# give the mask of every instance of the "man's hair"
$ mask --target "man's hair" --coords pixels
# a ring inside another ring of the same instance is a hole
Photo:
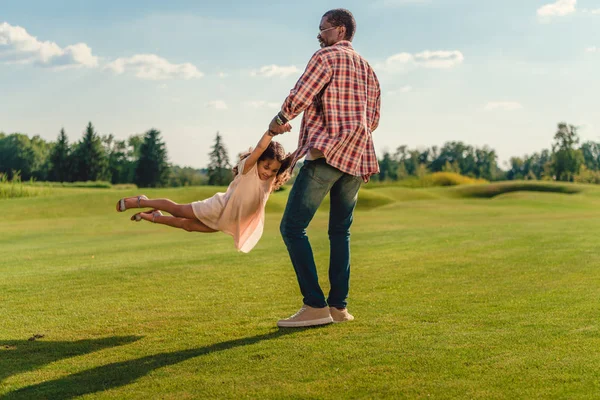
[[[340,8],[341,9],[334,9],[326,12],[323,16],[328,18],[326,19],[334,26],[344,26],[346,29],[345,40],[352,41],[356,30],[356,22],[352,14],[349,10]]]

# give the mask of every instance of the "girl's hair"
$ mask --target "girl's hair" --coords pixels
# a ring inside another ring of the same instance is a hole
[[[268,146],[258,159],[257,163],[268,159],[277,161],[281,163],[281,166],[277,173],[272,186],[272,192],[277,190],[286,182],[291,178],[291,171],[292,155],[289,153],[286,154],[284,148],[279,142],[271,141]],[[252,153],[252,148],[248,151],[239,155],[239,162],[247,157]],[[234,178],[239,173],[237,165],[233,169]]]

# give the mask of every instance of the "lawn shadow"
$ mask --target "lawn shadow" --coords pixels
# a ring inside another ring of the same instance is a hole
[[[127,385],[155,370],[163,367],[173,365],[199,356],[243,346],[251,345],[262,341],[275,339],[288,334],[316,328],[302,328],[298,329],[281,329],[265,334],[232,340],[197,348],[166,353],[162,353],[131,360],[109,364],[101,366],[58,379],[26,387],[0,396],[2,400],[30,399],[34,398],[55,399],[68,399],[103,391]]]
[[[120,337],[111,337],[96,339],[87,339],[69,342],[65,341],[25,340],[0,340],[0,383],[9,377],[13,375],[38,369],[42,366],[59,360],[78,356],[94,352],[108,348],[119,346],[134,342],[142,338],[141,336],[122,336]]]

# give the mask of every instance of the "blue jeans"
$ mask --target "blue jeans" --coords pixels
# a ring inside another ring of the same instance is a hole
[[[347,174],[329,165],[322,158],[314,161],[306,161],[299,173],[291,190],[280,227],[281,234],[286,245],[298,280],[304,303],[309,306],[319,308],[327,306],[345,308],[349,289],[350,265],[350,229],[353,219],[353,214],[362,181],[361,177]],[[330,253],[329,276],[330,290],[327,301],[320,286],[313,254],[306,232],[308,226],[327,193],[330,193],[329,229]]]

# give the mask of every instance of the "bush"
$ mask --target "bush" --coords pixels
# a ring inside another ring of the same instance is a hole
[[[32,187],[21,182],[20,177],[21,176],[15,175],[12,180],[8,180],[8,175],[0,173],[0,199],[4,199],[26,197],[33,197],[49,193],[50,189],[48,188],[44,188]]]
[[[449,172],[435,172],[437,173],[427,174],[420,178],[412,177],[398,182],[400,186],[415,188],[419,188],[443,186],[456,186],[461,185],[484,184],[489,182],[483,179],[476,179],[464,176],[457,173]]]
[[[600,171],[596,171],[587,169],[584,165],[579,174],[574,176],[574,181],[578,183],[600,184]]]
[[[491,198],[502,194],[521,191],[548,192],[554,193],[573,194],[581,192],[581,189],[571,185],[555,183],[545,182],[519,181],[511,181],[507,182],[495,183],[494,184],[455,188],[454,195],[461,197],[486,198]]]

